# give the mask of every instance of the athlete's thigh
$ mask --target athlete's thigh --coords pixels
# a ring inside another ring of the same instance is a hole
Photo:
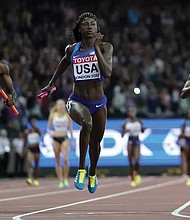
[[[186,152],[184,148],[186,147],[181,147],[181,157],[182,161],[186,160]]]
[[[27,156],[27,160],[30,165],[34,160],[34,153],[33,153],[29,150],[28,149]]]
[[[62,142],[61,147],[61,153],[63,154],[64,160],[68,160],[69,148],[69,142],[67,138],[66,140]]]
[[[187,158],[187,159],[190,163],[190,146],[188,146],[186,150]]]
[[[106,106],[100,110],[93,115],[92,118],[92,122],[93,124],[90,136],[90,143],[95,142],[93,141],[100,142],[101,142],[102,139],[104,134],[106,124],[107,116],[107,110]]]
[[[136,145],[134,148],[134,158],[137,162],[139,160],[140,156],[140,145]]]
[[[134,150],[132,145],[128,143],[127,148],[128,156],[129,160],[132,160],[133,156],[133,150]]]
[[[35,153],[34,154],[34,161],[36,165],[38,165],[39,159],[39,155],[41,155],[37,152]]]
[[[53,141],[53,148],[56,159],[59,159],[60,155],[60,145],[57,141]]]
[[[89,111],[88,108],[79,102],[74,100],[68,100],[66,104],[66,108],[68,113],[72,119],[72,120],[76,122],[77,124],[82,125],[82,124],[85,118],[86,121],[91,121],[92,119]]]
[[[189,159],[188,158],[190,147],[186,145],[183,147],[183,154],[185,159]]]

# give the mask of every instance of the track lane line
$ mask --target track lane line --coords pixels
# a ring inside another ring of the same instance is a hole
[[[112,194],[108,195],[85,200],[71,203],[64,205],[54,207],[50,208],[44,209],[39,210],[15,216],[11,219],[16,220],[23,220],[22,216],[23,217],[24,217],[37,214],[46,212],[69,207],[75,206],[92,202],[108,199],[117,197],[131,194],[135,193],[148,191],[151,190],[165,187],[178,184],[184,182],[183,178],[178,180],[174,179],[176,180],[168,181],[163,183],[155,184],[139,188],[135,189]]]
[[[185,218],[190,218],[190,215],[179,214],[180,212],[189,206],[190,206],[190,201],[187,202],[178,208],[176,209],[172,212],[171,211],[171,215],[178,217]]]
[[[18,188],[4,189],[0,189],[0,194],[3,194],[13,192],[13,193],[16,192],[31,191],[31,193],[34,189],[34,187],[33,186],[29,186],[25,184],[26,185]],[[35,190],[50,190],[50,186],[52,190],[52,186],[54,186],[56,190],[57,186],[57,181],[54,181],[52,184],[44,185],[45,186],[41,185],[38,187],[36,188],[35,186]],[[111,179],[114,183],[116,182],[118,177],[111,177]],[[25,182],[24,180],[21,182]],[[105,183],[108,181],[103,182]]]
[[[39,197],[43,196],[47,196],[54,195],[62,193],[63,194],[67,193],[76,192],[78,193],[79,191],[74,188],[72,189],[62,190],[62,191],[58,189],[58,190],[52,192],[48,192],[33,194],[20,196],[10,197],[2,199],[0,199],[0,202],[4,202],[17,200],[24,199]],[[126,184],[127,181],[125,180],[121,182],[117,182],[108,184],[106,183],[107,184],[102,184],[98,187],[101,189],[109,187],[118,186],[125,184]],[[155,179],[152,177],[148,177],[147,179],[142,182],[147,182]]]

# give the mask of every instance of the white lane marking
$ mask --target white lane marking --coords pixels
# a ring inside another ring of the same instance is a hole
[[[78,190],[74,189],[68,189],[66,190],[58,190],[51,192],[38,193],[38,194],[27,195],[12,197],[1,199],[0,198],[0,202],[4,202],[17,200],[24,199],[39,197],[43,196],[54,195],[64,193],[62,194],[74,192],[79,192]],[[117,186],[126,184],[126,183],[130,181],[125,180],[123,181],[106,184],[100,185],[99,188],[101,189],[109,187]],[[146,182],[149,181],[154,180],[154,177],[147,177],[149,178],[145,178],[147,179],[142,182]]]
[[[69,207],[75,206],[88,203],[112,198],[126,195],[135,193],[147,191],[155,189],[169,186],[178,184],[184,181],[183,179],[175,180],[177,179],[170,181],[168,181],[168,182],[151,185],[140,188],[135,189],[127,191],[119,192],[121,193],[116,193],[104,196],[98,197],[92,199],[82,200],[84,201],[75,202],[67,204],[61,206],[51,207],[53,208],[42,209],[40,210],[27,213],[15,216],[11,219],[16,220],[23,220],[22,217],[33,215],[46,212],[55,210],[64,208]]]
[[[17,192],[30,191],[34,191],[34,188],[33,186],[27,186],[22,188],[22,185],[20,188],[8,189],[2,189],[0,190],[0,194],[4,194],[12,192],[12,193]],[[48,189],[52,188],[52,185],[56,185],[54,184],[45,186],[40,186],[36,188],[35,189],[36,190],[40,190],[45,189],[49,190]]]
[[[180,214],[179,213],[183,210],[189,206],[190,206],[190,201],[187,202],[183,205],[176,209],[172,212],[171,211],[171,215],[178,217],[185,218],[190,218],[190,215]]]
[[[30,186],[20,186],[20,188],[6,189],[0,189],[0,194],[8,193],[13,192],[23,192],[24,190],[30,192],[28,191],[32,191],[33,193],[34,189],[34,187]],[[44,186],[40,186],[36,188],[35,189],[36,190],[40,190],[45,189],[50,190],[51,187],[51,190],[53,185],[56,189],[57,183],[56,185],[55,181],[53,181],[52,184],[49,184]],[[117,180],[118,182],[117,178],[119,177],[111,177],[111,181],[115,183]],[[108,180],[104,181],[104,183],[109,182],[107,181]],[[21,181],[24,182],[24,181],[25,180]],[[52,181],[51,179],[50,181]],[[110,182],[110,180],[108,181]]]
[[[60,191],[56,190],[58,191],[48,192],[35,194],[23,196],[12,197],[8,198],[0,199],[0,202],[4,202],[18,200],[23,199],[34,198],[43,196],[52,195],[64,193],[68,193],[76,191],[77,190],[71,189],[70,190]]]

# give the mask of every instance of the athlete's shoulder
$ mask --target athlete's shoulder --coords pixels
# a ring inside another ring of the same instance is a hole
[[[9,75],[9,71],[10,72],[8,64],[2,60],[0,60],[0,72],[1,74],[5,74]]]
[[[52,119],[53,118],[57,117],[58,114],[57,111],[53,111],[51,114]]]
[[[25,129],[25,133],[24,131],[25,136],[27,136],[31,133],[31,129]]]
[[[40,134],[41,134],[41,130],[38,128],[36,128],[36,132]]]
[[[113,49],[113,45],[109,42],[103,42],[103,45],[107,47],[112,47]]]
[[[8,67],[8,65],[4,60],[0,60],[0,64],[3,65],[7,65]]]
[[[109,50],[113,50],[113,45],[109,42],[104,42],[101,44],[104,49]]]
[[[72,54],[73,51],[77,43],[72,43],[74,44],[70,44],[66,46],[65,51],[66,53],[71,54]]]
[[[28,129],[25,129],[24,132],[25,135],[27,135],[29,131]]]

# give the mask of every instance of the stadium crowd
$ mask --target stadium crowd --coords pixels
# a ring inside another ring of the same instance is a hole
[[[37,95],[46,84],[52,75],[58,62],[59,62],[64,53],[63,49],[68,44],[73,42],[72,35],[72,24],[80,13],[86,11],[90,11],[95,13],[99,19],[99,22],[104,39],[110,41],[114,46],[113,69],[112,77],[105,81],[105,91],[108,98],[108,117],[126,117],[127,106],[136,106],[141,117],[178,117],[184,115],[187,111],[189,104],[189,100],[182,100],[180,97],[180,90],[190,71],[190,29],[189,25],[190,19],[190,4],[187,0],[179,1],[146,1],[126,1],[122,0],[116,1],[101,0],[93,1],[82,1],[72,0],[68,1],[60,0],[39,0],[27,1],[23,0],[17,1],[10,0],[6,1],[2,0],[0,6],[0,29],[0,58],[8,62],[18,95],[17,102],[17,107],[20,112],[19,118],[13,118],[7,109],[1,105],[1,123],[15,127],[19,129],[25,127],[29,115],[35,115],[40,119],[47,119],[50,108],[58,98],[62,98],[66,100],[72,88],[72,77],[69,70],[62,76],[62,80],[57,83],[57,91],[53,94],[51,98],[45,99],[42,102],[37,100]]]

